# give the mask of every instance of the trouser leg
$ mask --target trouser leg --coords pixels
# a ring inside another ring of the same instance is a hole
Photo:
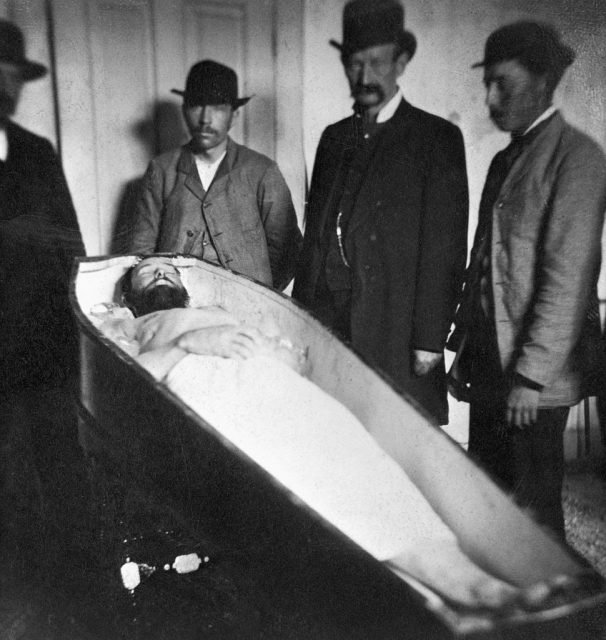
[[[567,407],[539,409],[536,424],[522,430],[508,427],[504,403],[496,402],[472,403],[470,409],[470,429],[469,452],[476,460],[507,492],[511,492],[518,505],[529,510],[538,522],[549,527],[560,538],[565,537],[563,511],[561,498],[564,470],[564,458],[563,435],[569,411]]]
[[[561,498],[564,472],[564,456],[563,435],[569,412],[568,407],[538,409],[537,423],[522,430],[515,429],[511,433],[511,448],[512,454],[511,463],[514,482],[513,490],[517,501],[521,506],[529,508],[539,522],[549,527],[561,538],[565,537],[563,510]]]
[[[505,418],[505,408],[501,401],[487,399],[483,402],[474,400],[470,405],[470,420],[468,452],[507,492],[514,491],[514,481],[511,462],[512,458],[511,442]]]

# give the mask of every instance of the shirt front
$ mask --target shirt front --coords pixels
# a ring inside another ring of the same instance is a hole
[[[221,163],[226,155],[226,149],[221,156],[217,160],[210,164],[206,163],[199,156],[194,156],[197,170],[204,189],[207,192],[214,178]]]
[[[202,229],[200,233],[189,250],[189,252],[215,264],[220,264],[220,262],[217,251],[213,243],[204,214],[203,209],[201,211],[201,225]],[[199,157],[194,155],[196,169],[206,196],[217,173],[221,164],[226,156],[226,150],[217,160],[210,164],[206,163]]]

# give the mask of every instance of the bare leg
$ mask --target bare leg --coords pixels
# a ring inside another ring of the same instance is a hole
[[[423,583],[437,593],[451,601],[466,607],[500,609],[515,604],[522,594],[522,590],[492,576],[484,571],[462,552],[455,540],[433,540],[416,546],[385,562],[396,574],[409,575]]]

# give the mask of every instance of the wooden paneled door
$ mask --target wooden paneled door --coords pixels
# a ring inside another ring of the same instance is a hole
[[[284,67],[284,58],[292,58],[296,74],[297,50],[301,50],[301,0],[110,0],[55,0],[52,4],[55,39],[59,131],[64,167],[77,209],[88,254],[105,254],[116,248],[115,231],[129,221],[128,196],[152,156],[187,140],[180,114],[181,99],[169,91],[184,88],[188,68],[199,59],[211,58],[230,65],[239,73],[240,95],[254,95],[253,99],[243,108],[232,137],[277,160],[287,159],[285,174],[296,200],[301,200],[304,176],[301,136],[297,127],[292,130],[282,122],[301,109],[302,97],[293,96],[293,82],[279,75],[289,74],[294,67]],[[280,47],[286,52],[279,64]]]

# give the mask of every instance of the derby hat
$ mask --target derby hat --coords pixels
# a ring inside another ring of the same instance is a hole
[[[43,76],[47,73],[47,67],[42,64],[28,60],[25,56],[25,47],[23,34],[19,28],[14,24],[8,21],[0,20],[0,63],[6,63],[14,65],[19,68],[23,81],[29,81],[34,80]]]
[[[398,0],[351,0],[345,6],[343,12],[343,42],[339,43],[334,40],[329,40],[330,44],[340,50],[343,57],[373,46],[392,43],[397,44],[413,58],[417,44],[415,35],[404,29],[404,8]]]
[[[564,71],[575,59],[575,52],[568,46],[561,41],[559,33],[550,25],[545,23],[528,21],[519,21],[497,29],[489,36],[486,42],[483,60],[471,66],[474,67],[489,66],[502,61],[517,59],[531,71],[538,73],[554,73],[560,76]]]
[[[250,97],[238,98],[238,80],[235,71],[224,65],[211,60],[203,60],[193,65],[188,74],[184,91],[172,89],[171,92],[182,96],[185,104],[191,106],[202,106],[207,105],[230,104],[235,110],[248,102]]]

